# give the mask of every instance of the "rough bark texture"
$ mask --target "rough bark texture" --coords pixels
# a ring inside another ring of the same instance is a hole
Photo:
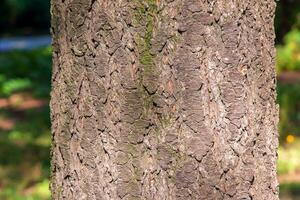
[[[247,200],[278,200],[278,184],[276,178],[276,164],[278,107],[275,103],[274,36],[273,21],[275,5],[274,0],[74,0],[52,0],[53,63],[52,120],[53,143],[52,154],[52,176],[51,189],[54,200],[139,200],[143,199],[152,200],[224,200],[228,199]]]

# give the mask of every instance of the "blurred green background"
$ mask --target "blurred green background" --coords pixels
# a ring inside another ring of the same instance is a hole
[[[49,159],[51,138],[50,134],[49,103],[51,68],[51,45],[36,45],[41,47],[33,48],[34,39],[42,35],[49,37],[50,16],[49,9],[49,0],[1,0],[0,5],[0,122],[0,200],[46,200],[50,198],[49,185],[49,173],[50,163]],[[281,200],[295,200],[300,199],[300,0],[282,0],[278,2],[275,22],[276,34],[277,61],[276,66],[278,74],[278,102],[280,106],[280,144],[278,166],[278,175],[280,183]],[[14,47],[20,47],[20,36],[22,36],[22,48],[18,50]],[[27,40],[24,36],[31,36]]]

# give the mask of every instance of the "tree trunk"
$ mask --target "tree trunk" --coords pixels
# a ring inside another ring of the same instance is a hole
[[[52,0],[53,66],[51,107],[53,140],[51,189],[53,200],[145,200],[224,200],[228,199],[247,200],[278,200],[278,185],[276,177],[278,107],[275,103],[274,34],[273,22],[275,6],[274,0],[214,0],[208,1],[198,0]]]

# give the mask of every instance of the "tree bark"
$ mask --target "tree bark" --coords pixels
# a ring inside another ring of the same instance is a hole
[[[218,199],[257,200],[278,200],[278,185],[276,177],[278,107],[275,102],[276,97],[275,70],[274,28],[273,23],[275,4],[273,0],[210,0],[58,0],[52,0],[53,67],[51,108],[53,137],[51,190],[53,200],[136,200],[140,199],[157,200],[214,200]]]

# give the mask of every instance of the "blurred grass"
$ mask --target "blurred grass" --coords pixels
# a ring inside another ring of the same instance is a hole
[[[279,150],[278,151],[278,155],[279,157],[277,166],[278,174],[280,175],[289,174],[293,175],[297,173],[300,173],[300,141],[299,139],[295,139],[297,140],[292,144],[285,144],[284,146],[280,146]]]
[[[300,200],[300,183],[284,183],[286,184],[281,184],[279,190],[280,188],[280,199],[283,200]]]
[[[299,70],[300,68],[300,30],[296,29],[293,29],[285,35],[284,40],[284,44],[278,45],[277,48],[277,72],[280,73],[283,71],[292,71]]]
[[[298,82],[291,84],[283,84],[285,83],[278,82],[277,87],[277,94],[278,92],[277,100],[280,106],[280,118],[279,127],[280,137],[280,141],[284,143],[285,141],[286,136],[291,133],[292,134],[298,136],[300,136],[300,88],[300,82]]]
[[[49,109],[48,105],[50,88],[51,66],[51,48],[47,47],[31,51],[18,51],[0,54],[0,121],[2,121],[2,129],[0,124],[0,200],[46,200],[50,198],[49,186],[50,152],[50,128]],[[5,123],[10,123],[10,126],[5,126]],[[1,105],[1,102],[6,102],[6,104]],[[27,106],[20,107],[27,104]]]

